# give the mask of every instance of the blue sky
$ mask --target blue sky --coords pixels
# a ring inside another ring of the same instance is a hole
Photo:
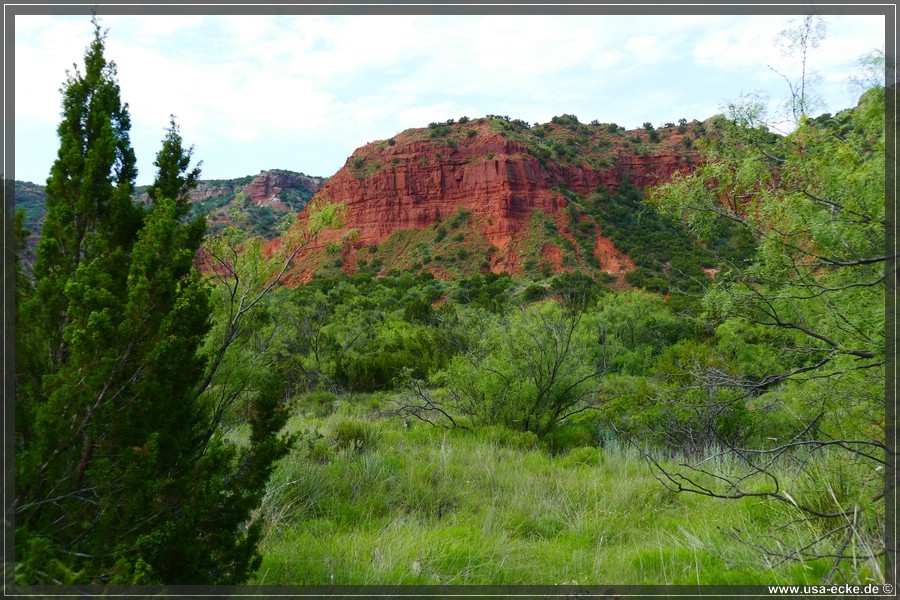
[[[203,161],[202,178],[234,178],[277,167],[322,176],[333,175],[357,147],[433,121],[498,114],[540,123],[567,112],[584,121],[614,122],[627,128],[712,116],[743,94],[760,93],[770,99],[773,123],[779,121],[779,102],[790,93],[782,75],[799,77],[798,57],[784,56],[775,41],[778,33],[796,23],[799,17],[753,16],[275,16],[111,16],[101,16],[101,24],[109,29],[106,58],[116,61],[123,100],[131,105],[133,144],[138,157],[138,184],[150,183],[154,174],[152,164],[171,114],[175,115],[186,143],[195,145],[195,158]],[[15,179],[44,183],[57,151],[56,127],[60,117],[60,87],[74,61],[80,65],[93,31],[87,16],[15,16]],[[825,16],[826,37],[809,58],[808,68],[818,73],[815,90],[822,100],[821,112],[835,112],[854,104],[859,91],[850,84],[859,56],[884,47],[883,16]]]

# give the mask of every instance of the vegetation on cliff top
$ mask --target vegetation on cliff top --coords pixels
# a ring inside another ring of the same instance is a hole
[[[621,153],[639,156],[668,155],[689,163],[697,156],[693,146],[697,138],[706,134],[710,122],[680,120],[678,125],[671,123],[662,124],[657,128],[648,122],[643,128],[630,131],[614,123],[601,123],[595,120],[588,124],[581,123],[575,115],[561,115],[544,124],[533,124],[506,116],[488,115],[480,118],[463,117],[429,124],[427,128],[408,129],[389,139],[374,143],[361,154],[351,158],[355,176],[366,179],[389,163],[377,153],[397,144],[425,141],[431,142],[435,147],[435,152],[447,154],[451,149],[479,144],[484,136],[493,134],[524,145],[529,153],[545,165],[550,163],[564,167],[585,167],[600,170],[612,167]]]

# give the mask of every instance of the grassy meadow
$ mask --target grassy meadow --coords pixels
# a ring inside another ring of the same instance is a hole
[[[384,395],[340,397],[319,393],[297,401],[287,428],[300,436],[295,449],[278,464],[267,488],[261,509],[267,521],[262,544],[263,564],[250,584],[349,585],[386,584],[503,585],[526,584],[621,584],[724,585],[820,582],[831,566],[830,560],[782,563],[761,557],[757,549],[736,538],[760,540],[779,518],[778,508],[757,498],[730,501],[668,491],[656,478],[637,448],[616,440],[568,447],[552,452],[533,435],[495,427],[476,430],[444,429],[423,423],[377,417]],[[860,565],[864,580],[878,565]],[[669,456],[666,464],[678,463],[678,457]]]

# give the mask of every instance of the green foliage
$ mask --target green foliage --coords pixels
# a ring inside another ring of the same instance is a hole
[[[187,191],[195,184],[197,169],[187,172],[189,160],[173,122],[156,161],[159,171],[152,188],[155,202],[148,208],[131,203],[135,160],[129,144],[127,107],[121,106],[114,64],[104,61],[104,36],[95,20],[95,37],[85,56],[85,74],[70,75],[65,86],[59,155],[47,184],[47,215],[38,248],[33,288],[20,298],[18,313],[19,333],[32,341],[19,347],[16,363],[16,494],[17,580],[22,583],[232,583],[244,581],[258,565],[257,541],[261,528],[251,519],[272,463],[283,454],[289,442],[276,436],[287,415],[280,411],[279,380],[269,381],[252,400],[251,445],[242,451],[228,444],[199,397],[198,387],[207,367],[197,349],[209,329],[209,289],[192,265],[204,232],[203,219],[185,223]]]
[[[463,225],[472,221],[472,216],[471,212],[466,210],[460,209],[451,219],[448,223],[451,229],[456,229]]]
[[[159,174],[156,181],[146,190],[152,201],[157,201],[163,198],[169,198],[176,201],[178,218],[185,215],[190,211],[190,203],[189,192],[197,187],[200,170],[198,166],[188,172],[194,147],[184,149],[183,142],[173,116],[171,115],[169,128],[161,151],[154,162]]]
[[[408,274],[375,279],[366,274],[358,274],[352,280],[318,279],[313,287],[301,288],[285,297],[285,304],[278,309],[283,320],[287,317],[294,334],[279,343],[279,351],[300,369],[295,378],[309,383],[326,382],[346,389],[363,391],[392,388],[395,380],[408,369],[418,376],[424,376],[444,363],[446,356],[440,345],[435,343],[435,316],[430,303],[443,292],[427,277],[413,277]]]
[[[704,230],[700,239],[690,233],[673,217],[662,213],[644,202],[642,192],[625,179],[614,194],[602,189],[589,198],[585,209],[587,213],[597,220],[604,234],[612,240],[616,247],[632,257],[639,269],[627,274],[628,281],[636,286],[665,293],[695,294],[701,292],[709,278],[701,269],[718,265],[716,255],[709,249],[710,244],[721,253],[721,260],[740,261],[746,259],[752,250],[752,244],[743,232],[727,219],[722,218],[711,221],[709,230]],[[712,241],[704,246],[697,242],[708,239]]]
[[[357,419],[345,418],[338,421],[334,426],[329,437],[338,450],[348,450],[358,452],[364,452],[371,451],[376,448],[381,435],[378,425]]]
[[[565,114],[558,116],[554,116],[551,120],[552,123],[565,126],[575,126],[580,125],[578,118],[574,115]]]
[[[45,213],[46,195],[43,186],[37,185],[30,182],[14,181],[14,192],[16,212],[22,211],[23,214],[22,223],[24,229],[30,232],[36,232],[40,230]]]
[[[560,274],[551,279],[550,284],[551,290],[562,298],[562,303],[566,308],[579,312],[583,312],[595,303],[599,294],[600,284],[587,274],[575,271]]]
[[[365,155],[356,155],[350,163],[350,171],[352,175],[358,179],[366,180],[370,178],[385,167],[386,165],[378,161],[376,155],[369,154]]]
[[[510,288],[513,282],[511,277],[507,274],[486,273],[488,274],[476,274],[467,278],[461,279],[456,282],[456,290],[452,292],[452,299],[462,304],[470,304],[497,313],[502,312],[510,298]]]
[[[450,361],[445,376],[454,409],[467,416],[476,424],[501,424],[513,429],[532,432],[541,437],[553,431],[558,423],[595,406],[597,383],[605,371],[605,359],[601,350],[589,342],[590,334],[577,315],[564,311],[559,305],[551,302],[531,306],[508,315],[497,321],[485,320],[480,336],[470,351],[460,353]]]
[[[729,408],[737,419],[756,423],[752,438],[741,441],[770,457],[773,447],[808,451],[822,463],[802,462],[797,471],[820,482],[808,501],[791,499],[772,489],[767,494],[789,507],[782,520],[816,523],[805,535],[814,542],[804,556],[832,555],[833,572],[856,569],[858,555],[844,551],[851,545],[865,549],[866,556],[879,556],[884,549],[879,526],[885,508],[879,501],[884,479],[877,475],[884,466],[885,262],[885,89],[879,86],[864,92],[857,107],[810,121],[804,115],[810,96],[794,95],[791,108],[799,117],[797,129],[783,138],[768,132],[761,104],[753,99],[729,106],[729,119],[716,119],[714,132],[704,146],[709,159],[693,174],[660,188],[657,203],[686,220],[694,230],[706,234],[724,217],[758,247],[751,260],[720,273],[703,299],[708,318],[715,326],[720,357],[728,363],[683,372],[679,388],[694,396],[716,391],[715,405]],[[722,477],[725,486],[743,476],[740,472]],[[830,440],[844,440],[833,448]]]
[[[307,210],[307,232],[313,233],[323,229],[332,228],[340,228],[343,223],[345,209],[345,205],[337,203],[331,203],[324,199],[320,199],[311,204]]]
[[[575,449],[595,447],[597,443],[597,428],[595,424],[589,423],[566,423],[559,426],[544,438],[549,451],[553,454],[564,454]],[[596,454],[592,451],[585,454],[588,459],[576,462],[588,462],[592,458],[596,458]]]
[[[404,320],[413,323],[422,323],[429,324],[434,322],[435,316],[434,311],[431,304],[425,300],[417,297],[411,300],[406,306],[404,313]]]

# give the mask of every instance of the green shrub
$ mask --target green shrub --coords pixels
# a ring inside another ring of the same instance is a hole
[[[460,209],[453,217],[449,223],[450,227],[455,229],[466,223],[470,222],[472,218],[472,213],[464,209]]]
[[[529,303],[544,300],[550,292],[550,290],[544,286],[534,283],[530,283],[523,291],[521,295],[522,300]]]
[[[325,391],[319,391],[306,394],[299,403],[301,407],[308,407],[309,411],[315,416],[320,418],[328,416],[334,412],[337,401],[337,397],[334,393]]]
[[[600,448],[588,446],[579,446],[572,449],[561,456],[557,460],[558,465],[568,468],[576,468],[582,466],[597,466],[602,462],[603,452]]]
[[[478,428],[477,433],[478,439],[506,448],[525,451],[534,450],[539,447],[539,440],[536,434],[530,431],[519,431],[513,430],[501,425],[488,425]]]
[[[552,454],[564,454],[575,448],[593,447],[596,446],[596,430],[587,424],[564,424],[557,427],[544,437],[547,448]]]
[[[325,514],[335,492],[333,481],[319,465],[305,461],[293,453],[281,461],[268,481],[261,505],[261,509],[268,527],[277,528],[305,519]]]
[[[382,435],[380,427],[374,423],[357,419],[345,418],[340,420],[334,425],[329,437],[333,445],[339,450],[350,450],[358,452],[366,452],[376,448]]]

